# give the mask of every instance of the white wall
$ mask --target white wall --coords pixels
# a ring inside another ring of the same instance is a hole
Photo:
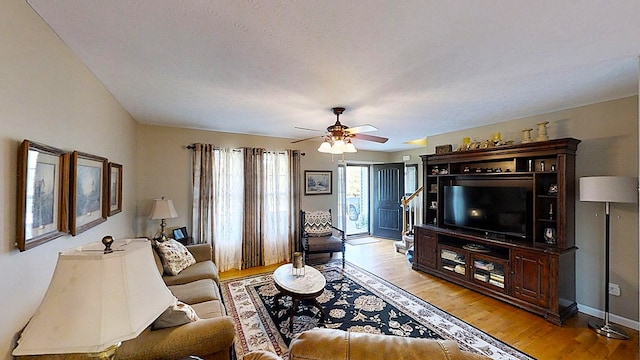
[[[139,172],[137,198],[136,231],[139,236],[152,236],[159,231],[159,221],[148,219],[153,199],[162,196],[173,199],[179,218],[167,219],[167,229],[186,226],[191,234],[191,172],[192,150],[185,149],[187,145],[198,142],[214,144],[219,147],[260,147],[271,150],[297,149],[305,154],[301,159],[302,177],[305,170],[333,170],[333,194],[326,195],[301,196],[302,209],[336,208],[337,200],[337,190],[336,186],[338,161],[341,157],[335,156],[333,163],[331,155],[318,153],[319,140],[313,140],[292,144],[290,139],[227,133],[146,125],[139,125],[137,140],[138,168]],[[385,153],[360,151],[358,153],[345,155],[346,159],[350,160],[380,162],[387,161],[389,155]]]
[[[0,275],[0,292],[3,298],[3,310],[0,314],[0,358],[10,359],[16,335],[33,315],[45,292],[54,269],[58,252],[85,243],[99,240],[105,235],[110,234],[117,238],[133,236],[132,222],[135,204],[134,200],[136,171],[135,166],[135,123],[108,92],[24,1],[0,1],[0,123],[0,162],[3,174],[0,178],[0,202],[3,214],[0,218]],[[65,236],[21,253],[15,248],[17,147],[25,138],[65,150],[77,150],[105,157],[124,166],[123,211],[102,224],[75,237]],[[74,311],[71,303],[69,311]]]
[[[469,137],[479,141],[491,138],[492,133],[501,132],[503,139],[521,142],[523,129],[533,128],[532,137],[537,135],[537,122],[549,121],[548,132],[550,139],[572,137],[582,140],[578,147],[576,162],[576,179],[583,176],[600,175],[638,176],[638,97],[634,96],[526,118],[513,120],[487,126],[429,137],[427,148],[393,153],[391,160],[400,161],[403,155],[411,155],[411,162],[421,154],[434,153],[435,145],[452,144],[454,149],[461,144],[463,137]],[[613,204],[611,212],[611,266],[610,281],[621,285],[621,297],[610,296],[610,313],[637,322],[639,318],[638,233],[638,206],[633,204]],[[583,203],[576,199],[576,245],[579,249],[576,254],[577,303],[591,308],[604,309],[604,205],[596,203]]]

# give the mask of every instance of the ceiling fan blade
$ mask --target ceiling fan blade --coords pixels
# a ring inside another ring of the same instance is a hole
[[[376,131],[379,129],[369,124],[365,124],[365,125],[353,127],[346,129],[347,133],[354,134],[366,132]]]
[[[311,129],[312,128],[299,127],[295,126],[294,128],[297,129],[309,131],[313,131],[318,132],[324,131],[325,130]]]
[[[386,143],[388,140],[388,138],[381,137],[377,136],[362,134],[354,134],[352,135],[355,139],[362,140],[371,141],[381,143]]]
[[[315,136],[307,138],[306,138],[292,141],[291,143],[297,143],[302,142],[308,140],[319,138],[322,138],[322,136]]]

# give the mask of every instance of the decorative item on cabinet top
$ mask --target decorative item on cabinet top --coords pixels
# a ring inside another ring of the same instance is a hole
[[[436,154],[444,154],[452,152],[452,145],[450,144],[446,144],[448,145],[440,145],[435,147],[435,150]]]

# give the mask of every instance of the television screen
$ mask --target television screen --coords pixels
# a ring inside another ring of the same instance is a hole
[[[444,186],[444,224],[446,225],[523,238],[527,237],[527,211],[530,195],[526,188],[516,187],[491,187],[469,186]]]

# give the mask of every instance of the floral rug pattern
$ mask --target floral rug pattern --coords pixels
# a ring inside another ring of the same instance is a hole
[[[315,266],[327,279],[325,290],[317,299],[325,311],[325,322],[320,321],[321,315],[318,309],[302,302],[295,311],[293,331],[289,332],[289,315],[292,302],[290,297],[283,297],[276,305],[274,296],[278,294],[271,274],[263,274],[221,282],[222,295],[229,314],[235,319],[236,331],[235,351],[238,358],[253,350],[265,350],[273,352],[286,359],[288,346],[292,338],[298,333],[317,327],[335,328],[343,330],[422,338],[449,339],[457,341],[461,349],[485,355],[493,359],[528,359],[532,358],[419,298],[354,265],[347,262],[343,271],[340,262],[332,262]]]

